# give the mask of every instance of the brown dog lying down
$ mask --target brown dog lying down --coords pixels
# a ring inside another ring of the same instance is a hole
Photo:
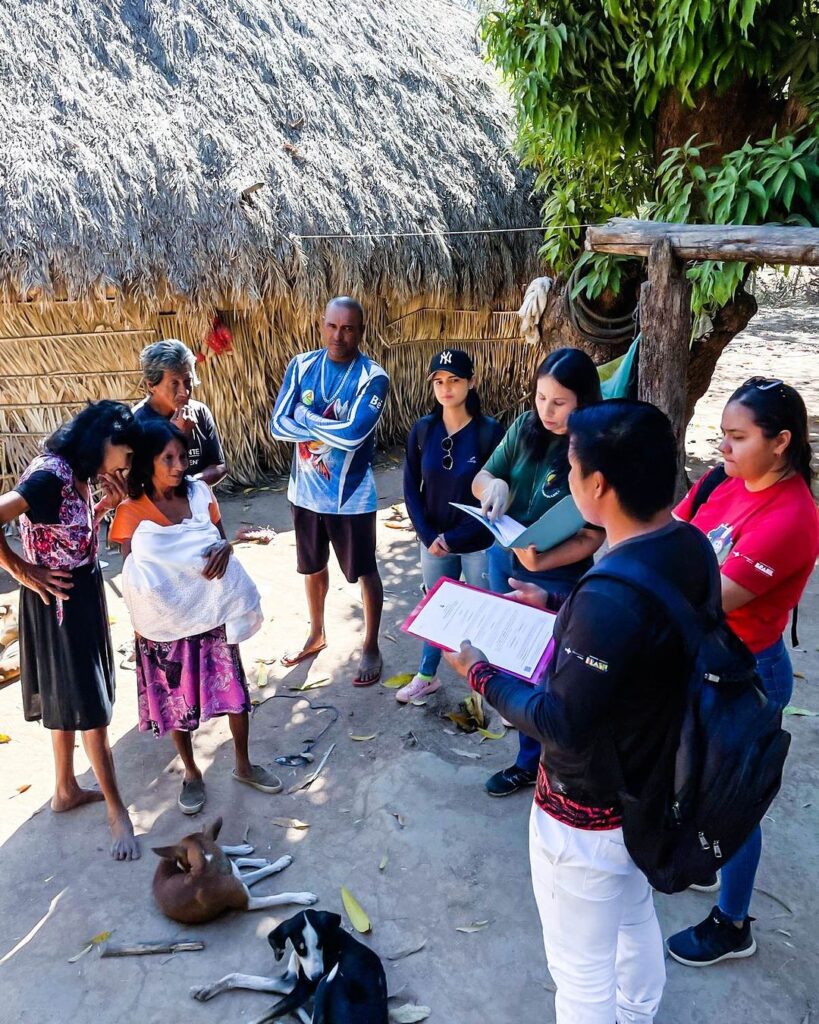
[[[318,896],[309,892],[289,892],[263,897],[250,896],[249,886],[288,867],[294,859],[288,854],[271,863],[267,859],[247,857],[254,851],[250,845],[222,846],[215,843],[223,822],[219,817],[211,826],[185,837],[175,846],[154,848],[154,852],[161,858],[153,879],[153,894],[159,908],[168,917],[181,923],[192,924],[210,921],[226,910],[257,910],[287,904],[309,906],[318,902]],[[240,869],[244,867],[257,869],[242,875]]]

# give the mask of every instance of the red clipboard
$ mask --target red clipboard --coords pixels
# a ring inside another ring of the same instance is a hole
[[[424,637],[413,631],[411,627],[423,609],[444,583],[453,584],[459,587],[485,594],[495,599],[509,601],[519,607],[519,602],[513,600],[505,595],[500,595],[471,586],[459,580],[453,580],[447,577],[441,577],[426,594],[401,625],[401,630],[406,633],[443,650],[452,651],[452,648]],[[537,682],[546,669],[551,659],[554,648],[554,636],[551,636],[531,675],[525,675],[497,666],[502,671],[531,684]],[[554,620],[555,614],[546,610],[531,608],[532,611]],[[469,638],[476,647],[481,648],[480,638],[475,636]]]

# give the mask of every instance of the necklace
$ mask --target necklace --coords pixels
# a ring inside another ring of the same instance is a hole
[[[326,407],[330,406],[340,393],[344,386],[352,370],[358,359],[357,355],[350,363],[333,393],[328,397],[326,393],[325,380],[325,367],[327,359],[326,349],[321,361],[319,387],[321,400]]]

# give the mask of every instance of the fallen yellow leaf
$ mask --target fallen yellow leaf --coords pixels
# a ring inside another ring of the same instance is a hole
[[[102,943],[106,941],[111,937],[113,931],[104,931],[99,933],[88,941],[93,945],[97,945]]]
[[[286,828],[291,828],[299,830],[304,830],[310,827],[309,823],[297,819],[291,818],[277,817],[270,820],[273,825],[274,825]]]
[[[413,678],[413,673],[403,673],[401,674],[395,675],[383,681],[382,686],[389,688],[399,688],[408,684]]]
[[[365,934],[372,930],[372,925],[366,913],[359,903],[346,887],[342,886],[340,891],[343,904],[351,923],[357,932]]]
[[[268,682],[269,666],[263,661],[259,661],[256,682],[257,688],[264,688]]]
[[[0,744],[5,744],[10,742],[12,738],[8,735],[4,734],[0,734]]]
[[[26,792],[31,788],[31,784],[23,784],[17,788],[17,793],[21,794]]]
[[[354,741],[364,742],[372,740],[377,737],[378,733],[374,733],[369,735],[356,735],[350,734],[349,738]]]
[[[498,733],[493,733],[484,728],[478,728],[477,730],[485,739],[494,740],[502,739],[506,733],[505,729]]]

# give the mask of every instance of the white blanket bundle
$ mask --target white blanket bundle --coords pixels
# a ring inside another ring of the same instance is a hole
[[[146,520],[139,524],[131,540],[131,554],[125,563],[122,576],[123,595],[136,633],[152,641],[166,642],[200,634],[225,625],[227,643],[235,644],[247,639],[261,629],[262,619],[259,593],[254,583],[236,558],[231,556],[224,578],[217,580],[206,579],[202,574],[205,563],[204,551],[222,539],[209,514],[210,490],[202,481],[192,481],[189,497],[192,516],[178,525],[160,526]]]

